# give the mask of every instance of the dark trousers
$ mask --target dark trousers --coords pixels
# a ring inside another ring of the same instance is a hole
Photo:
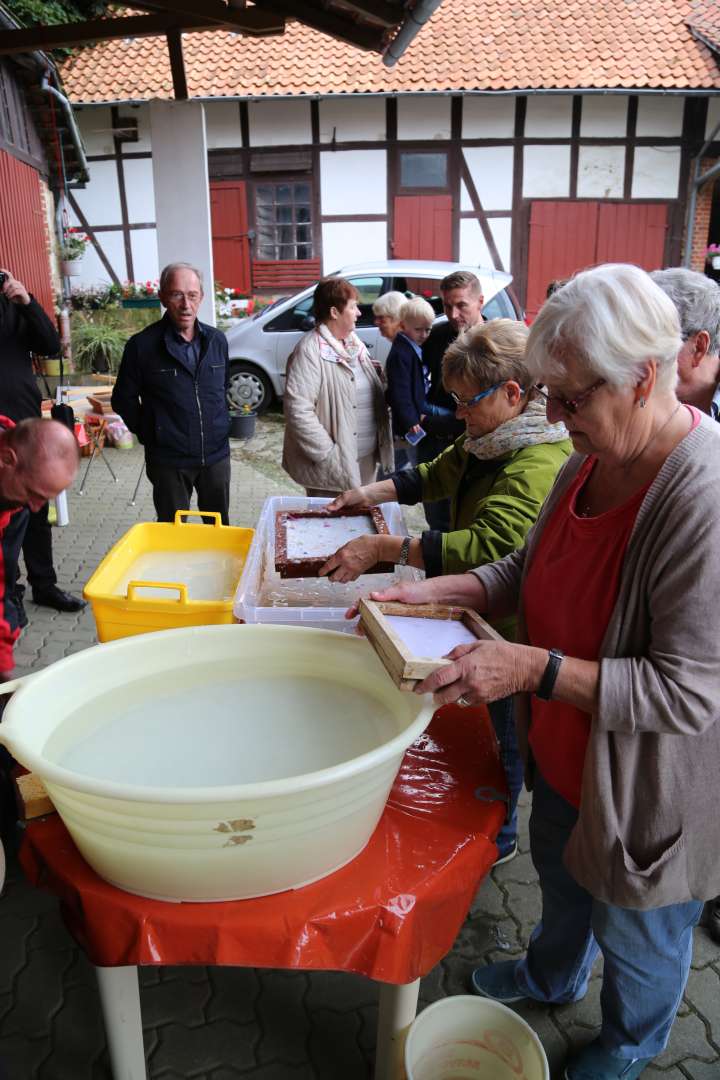
[[[11,661],[7,662],[12,651],[12,639],[19,626],[18,612],[15,603],[15,585],[18,572],[18,562],[30,514],[26,508],[11,516],[9,523],[3,531],[1,540],[2,552],[2,590],[0,597],[2,612],[0,619],[0,649],[3,657],[0,670],[10,670],[13,666]]]
[[[22,545],[22,551],[28,582],[34,591],[39,591],[57,583],[57,577],[53,564],[52,541],[52,528],[48,520],[48,503],[45,503],[38,511],[30,512],[27,527]],[[24,591],[21,587],[20,594]]]
[[[180,469],[168,465],[146,462],[146,471],[153,488],[153,500],[159,522],[174,522],[176,510],[188,510],[194,489],[197,493],[198,510],[220,513],[223,525],[229,525],[230,463],[230,456],[212,465],[194,468]],[[213,519],[205,519],[206,523],[211,524]]]
[[[428,524],[431,529],[449,533],[451,522],[451,503],[449,499],[444,499],[438,501],[423,503],[423,507]],[[451,440],[427,434],[416,446],[417,460],[418,464],[431,462],[437,457],[451,444]]]

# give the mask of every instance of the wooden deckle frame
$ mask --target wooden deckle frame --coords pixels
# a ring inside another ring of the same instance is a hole
[[[404,616],[429,620],[428,635],[432,633],[432,620],[459,620],[477,639],[504,640],[485,620],[470,609],[457,606],[433,604],[409,604],[361,599],[359,603],[360,624],[391,678],[400,689],[413,690],[417,682],[421,681],[438,669],[452,662],[441,657],[431,658],[416,656],[393,628],[386,616]]]
[[[282,578],[316,577],[320,568],[334,552],[330,551],[325,555],[318,557],[288,558],[287,551],[288,546],[287,531],[288,522],[303,519],[358,517],[364,517],[368,519],[376,534],[389,535],[390,531],[381,510],[377,506],[367,508],[344,508],[338,511],[329,513],[325,508],[290,511],[277,511],[275,517],[275,569]],[[394,569],[394,564],[389,562],[380,562],[363,573],[391,573]]]

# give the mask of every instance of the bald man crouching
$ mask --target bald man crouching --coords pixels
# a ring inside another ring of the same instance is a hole
[[[25,419],[16,424],[0,415],[0,683],[12,677],[14,644],[19,632],[17,610],[7,590],[8,582],[11,590],[16,578],[17,565],[28,516],[72,484],[78,467],[79,452],[73,433],[61,423],[35,418]]]

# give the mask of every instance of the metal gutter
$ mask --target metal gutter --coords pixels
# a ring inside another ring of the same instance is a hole
[[[72,107],[67,97],[50,84],[49,73],[50,69],[49,63],[42,75],[41,88],[44,92],[52,95],[59,103],[65,115],[69,133],[79,164],[79,173],[75,178],[82,183],[87,183],[90,178],[89,168],[81,138],[75,119]],[[40,58],[45,54],[37,53],[33,56]]]
[[[401,57],[420,31],[429,20],[441,4],[443,0],[417,0],[417,2],[406,18],[395,36],[384,51],[383,58],[383,64],[389,68],[393,67]]]

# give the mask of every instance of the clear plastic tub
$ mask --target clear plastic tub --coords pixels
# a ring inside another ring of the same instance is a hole
[[[260,514],[255,534],[235,596],[233,611],[237,619],[249,624],[268,623],[302,626],[353,633],[358,620],[345,620],[345,611],[358,597],[403,581],[420,580],[424,574],[411,567],[397,567],[393,574],[364,574],[354,582],[342,584],[316,578],[281,579],[274,568],[275,554],[275,516],[278,511],[295,511],[323,507],[331,500],[299,496],[280,496],[267,499]],[[407,531],[401,507],[396,503],[387,503],[380,506],[391,533],[405,536]]]

